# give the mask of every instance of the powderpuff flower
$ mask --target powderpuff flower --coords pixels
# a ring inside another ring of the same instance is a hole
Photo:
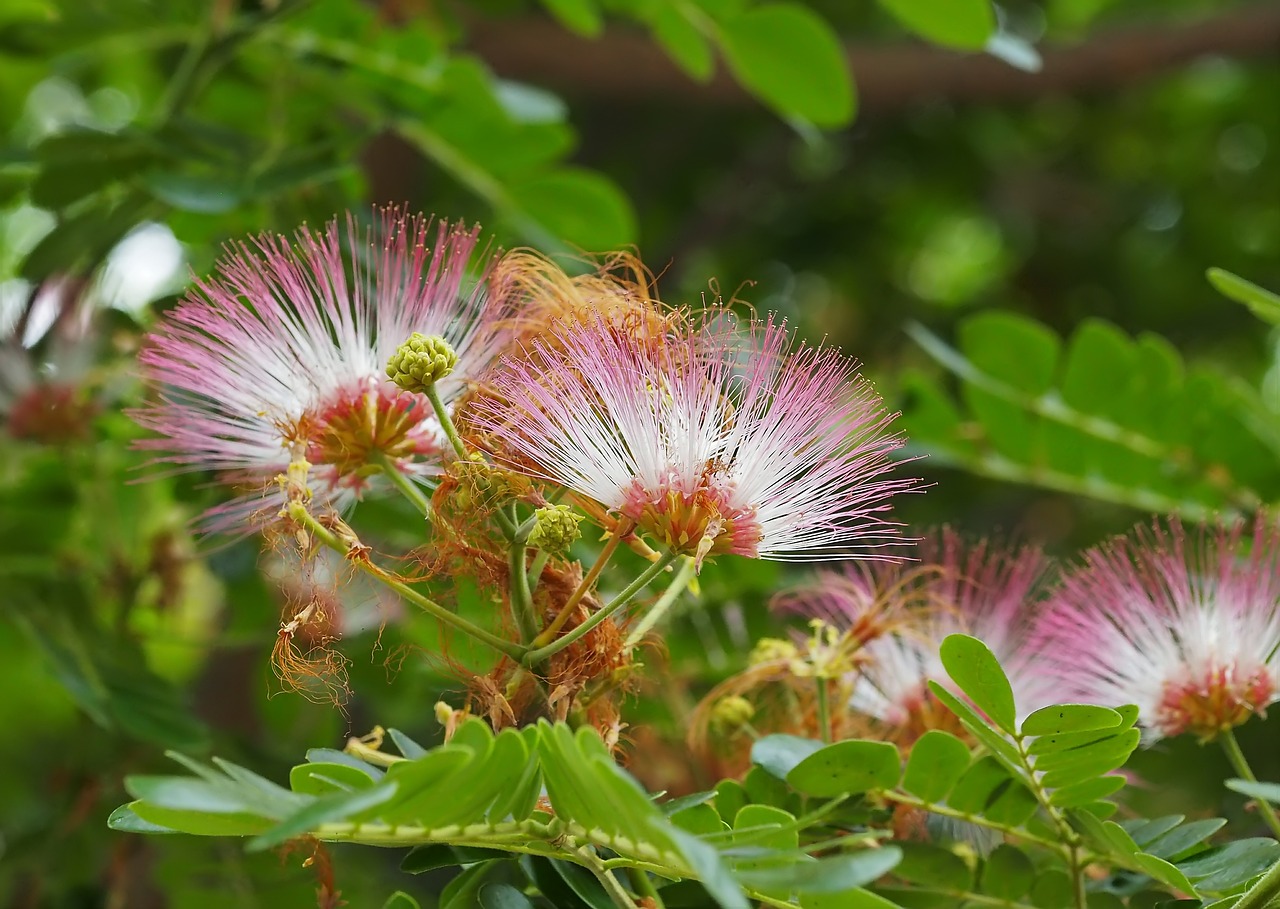
[[[502,343],[500,300],[488,291],[490,263],[481,264],[475,277],[468,274],[478,243],[478,231],[388,209],[382,210],[366,232],[349,216],[344,232],[334,220],[320,233],[301,228],[293,239],[265,235],[231,249],[212,278],[199,282],[185,300],[162,319],[139,358],[146,379],[160,390],[156,400],[133,417],[162,436],[141,442],[143,448],[165,452],[158,460],[185,468],[218,470],[257,490],[215,510],[207,519],[211,529],[230,529],[250,518],[271,517],[281,499],[269,496],[276,477],[300,456],[310,463],[311,490],[332,508],[346,507],[378,481],[379,471],[394,470],[417,482],[440,474],[442,431],[426,397],[405,393],[383,372],[391,355],[415,332],[445,338],[459,357],[454,371],[437,386],[448,407],[489,364]]]
[[[1260,514],[1251,527],[1243,521],[1204,526],[1189,534],[1177,519],[1157,523],[1087,552],[1083,564],[1066,576],[1039,623],[1034,648],[1045,673],[1057,686],[1062,698],[1106,705],[1136,703],[1147,743],[1188,732],[1205,741],[1248,720],[1280,697],[1280,531],[1271,518]]]
[[[672,551],[702,557],[726,553],[770,559],[847,558],[898,538],[898,526],[879,518],[894,494],[914,486],[915,480],[885,480],[902,439],[888,430],[893,419],[851,361],[832,348],[795,346],[784,326],[768,320],[739,331],[725,312],[713,312],[696,325],[681,321],[651,332],[642,322],[623,327],[600,318],[560,324],[552,341],[534,337],[519,356],[507,357],[487,380],[492,394],[475,402],[469,421],[494,444],[497,458],[515,469],[569,489],[590,513],[610,512],[627,530],[638,526]]]
[[[861,640],[848,708],[874,722],[881,733],[907,747],[927,730],[940,727],[956,733],[960,725],[928,690],[927,681],[932,679],[953,688],[938,655],[944,637],[958,632],[982,639],[1001,662],[1011,680],[1020,712],[1027,712],[1046,703],[1045,691],[1024,647],[1031,627],[1029,618],[1045,582],[1049,564],[1041,550],[1030,546],[1008,551],[985,541],[968,543],[948,528],[926,537],[917,548],[918,563],[857,565],[842,571],[823,571],[812,585],[781,595],[774,603],[778,610],[818,619],[843,633],[856,635]]]

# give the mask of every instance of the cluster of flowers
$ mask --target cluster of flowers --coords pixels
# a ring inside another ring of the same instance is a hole
[[[1236,520],[1188,529],[1177,519],[1155,522],[1086,552],[1079,563],[1059,570],[1034,546],[1005,551],[986,542],[967,543],[948,529],[929,535],[916,550],[919,561],[850,566],[845,572],[825,571],[810,584],[776,599],[778,610],[815,619],[837,641],[857,641],[847,649],[849,717],[866,721],[883,735],[907,746],[929,728],[954,727],[954,721],[928,691],[926,679],[946,680],[937,647],[947,634],[964,633],[983,639],[1007,669],[1021,713],[1056,703],[1137,704],[1146,743],[1187,733],[1209,741],[1280,700],[1280,530],[1268,515],[1259,515],[1252,523]]]
[[[322,233],[300,230],[295,242],[268,236],[231,250],[216,277],[203,281],[155,330],[141,359],[147,378],[162,391],[136,418],[159,435],[143,443],[180,467],[218,470],[251,490],[209,516],[214,530],[241,528],[279,512],[274,479],[305,457],[314,494],[338,511],[391,475],[430,485],[451,456],[437,410],[417,391],[429,390],[496,463],[563,489],[611,532],[639,530],[670,551],[704,557],[725,552],[766,559],[835,557],[867,552],[900,538],[898,526],[881,518],[891,496],[916,482],[885,478],[901,440],[888,429],[892,419],[852,361],[835,349],[795,343],[784,325],[769,319],[740,321],[720,306],[695,316],[666,307],[648,295],[643,281],[628,282],[603,274],[576,281],[530,253],[478,257],[478,232],[385,210],[370,229],[332,224]],[[424,339],[452,352],[449,367],[425,389],[404,366],[405,356],[423,355]],[[400,350],[416,333],[419,347]]]
[[[810,676],[842,683],[849,716],[867,717],[903,743],[944,721],[923,680],[943,677],[936,652],[942,637],[956,630],[982,638],[1008,667],[1023,710],[1063,701],[1139,705],[1149,739],[1189,732],[1207,739],[1240,723],[1280,697],[1280,533],[1266,518],[1187,533],[1176,520],[1094,550],[1050,585],[1048,559],[1032,548],[1009,553],[940,533],[901,562],[902,528],[884,517],[893,495],[916,488],[916,481],[888,477],[902,438],[857,365],[832,347],[804,345],[774,318],[741,319],[721,304],[692,314],[656,301],[641,266],[624,258],[577,278],[537,255],[480,253],[478,232],[387,209],[365,229],[354,222],[240,245],[157,326],[140,360],[158,395],[135,417],[158,435],[142,443],[179,468],[218,470],[247,491],[207,516],[210,529],[243,531],[277,520],[294,488],[277,478],[301,475],[309,507],[339,512],[380,484],[430,489],[475,464],[523,478],[515,497],[564,524],[564,506],[547,507],[562,494],[607,534],[654,558],[737,556],[794,560],[859,558],[780,600],[780,607],[819,622],[804,660],[782,645],[761,656],[771,666],[805,665]],[[583,594],[581,583],[551,623],[528,628],[515,657],[539,653]],[[560,534],[549,522],[525,538],[536,542]]]

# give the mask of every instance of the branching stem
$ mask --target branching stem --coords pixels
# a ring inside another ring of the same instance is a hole
[[[565,625],[580,601],[595,583],[622,540],[634,527],[634,523],[624,522],[618,526],[613,534],[603,547],[596,560],[573,593],[550,624],[533,642],[533,647],[542,647],[548,645]]]
[[[374,452],[369,458],[412,505],[426,517],[430,517],[431,509],[430,502],[418,487],[401,471],[397,469],[391,458],[382,452]]]
[[[352,563],[436,619],[477,640],[486,644],[518,662],[524,657],[524,649],[479,627],[428,598],[373,562],[367,555],[350,559]],[[322,544],[346,557],[351,555],[356,545],[344,540],[323,525],[299,502],[291,502],[287,508],[288,517],[307,529]]]
[[[1256,783],[1257,779],[1240,747],[1232,729],[1226,729],[1218,736],[1228,759],[1236,773],[1245,780]],[[1280,840],[1280,818],[1271,804],[1264,799],[1256,799],[1255,803],[1260,813],[1275,836]]]
[[[697,571],[695,558],[685,556],[665,591],[629,634],[624,644],[624,651],[629,651],[639,644],[653,627],[658,623],[687,587]]]
[[[566,634],[539,648],[527,652],[523,658],[526,666],[535,666],[580,639],[614,613],[626,605],[654,578],[663,571],[676,557],[676,553],[668,553],[650,565],[610,602]]]

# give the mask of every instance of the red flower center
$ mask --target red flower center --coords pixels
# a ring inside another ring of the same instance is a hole
[[[1245,672],[1235,665],[1215,667],[1198,680],[1166,682],[1157,711],[1157,724],[1167,736],[1190,732],[1203,741],[1214,738],[1221,732],[1241,724],[1255,714],[1263,714],[1276,691],[1276,683],[1267,667],[1262,665]]]

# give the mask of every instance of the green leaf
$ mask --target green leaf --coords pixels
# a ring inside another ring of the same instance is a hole
[[[480,887],[478,894],[478,906],[482,909],[533,909],[533,903],[520,891],[506,883],[486,883]]]
[[[671,833],[681,853],[697,875],[702,886],[722,909],[750,909],[740,886],[724,864],[717,850],[693,835],[674,828]]]
[[[885,789],[896,785],[900,776],[900,757],[896,746],[886,742],[863,740],[845,740],[822,748],[803,760],[787,774],[786,781],[796,790],[806,795],[825,798],[837,797],[843,794],[855,794],[874,789]]]
[[[992,802],[1000,790],[1012,783],[1012,777],[1007,767],[991,754],[980,758],[962,774],[947,800],[949,806],[959,811],[972,814],[982,814],[987,806]]]
[[[477,909],[480,889],[488,882],[489,878],[507,862],[494,860],[473,865],[465,869],[448,883],[441,893],[439,901],[440,909]]]
[[[773,734],[762,737],[754,742],[751,749],[751,759],[753,763],[762,767],[779,779],[786,779],[787,775],[802,761],[825,746],[821,741],[782,734]]]
[[[136,814],[131,803],[116,808],[108,818],[108,827],[113,830],[130,833],[149,834],[166,834],[178,832],[170,828],[158,825],[144,820]]]
[[[929,691],[960,719],[963,726],[978,739],[979,743],[1011,770],[1017,772],[1021,770],[1020,756],[1014,746],[993,729],[967,704],[935,681],[928,680]]]
[[[738,80],[767,104],[784,116],[798,118],[823,127],[843,126],[852,119],[854,111],[853,86],[843,48],[836,34],[824,20],[809,9],[796,3],[767,3],[751,7],[719,23],[719,40],[729,66]]]
[[[749,798],[746,790],[743,785],[735,780],[724,780],[716,785],[714,805],[722,820],[731,823],[741,808],[748,803]]]
[[[420,905],[414,897],[402,891],[396,891],[388,897],[386,901],[382,904],[382,909],[420,909]]]
[[[1021,733],[1026,736],[1059,735],[1064,733],[1079,732],[1103,729],[1111,729],[1120,725],[1122,719],[1119,713],[1108,708],[1093,705],[1073,704],[1063,704],[1039,709],[1035,711],[1022,722]]]
[[[365,773],[347,765],[330,763],[311,763],[293,766],[290,773],[290,788],[295,792],[313,795],[322,795],[368,788],[374,784],[373,780]]]
[[[699,836],[706,836],[719,833],[725,829],[725,825],[716,809],[709,804],[697,804],[685,808],[670,815],[671,822],[681,829]],[[768,806],[755,806],[764,808]]]
[[[507,187],[510,197],[518,212],[516,224],[550,231],[554,237],[582,250],[596,252],[617,249],[634,242],[637,228],[629,200],[614,183],[598,173],[580,168],[563,167],[549,173],[524,179]]]
[[[1176,890],[1195,896],[1196,889],[1182,871],[1163,859],[1144,853],[1138,853],[1133,858],[1134,863],[1142,870],[1154,879]]]
[[[575,896],[592,909],[616,909],[615,904],[596,877],[581,866],[562,860],[550,859],[549,863],[560,878],[569,888]]]
[[[1036,906],[1045,909],[1066,909],[1074,902],[1074,887],[1072,879],[1066,872],[1056,869],[1050,869],[1038,875],[1031,889],[1031,902]]]
[[[862,889],[855,889],[839,893],[825,894],[802,894],[799,901],[802,909],[901,909],[897,904],[873,892]]]
[[[666,52],[687,75],[700,82],[705,82],[713,75],[715,62],[712,49],[706,37],[685,13],[684,4],[672,3],[658,3],[648,21],[654,37]]]
[[[1095,800],[1105,798],[1124,787],[1126,781],[1124,777],[1119,775],[1108,775],[1078,782],[1058,789],[1051,793],[1050,803],[1059,807],[1079,807]]]
[[[318,798],[266,832],[261,834],[249,843],[247,848],[251,851],[261,851],[280,844],[292,838],[311,832],[322,824],[344,820],[390,801],[398,794],[396,784],[391,781],[385,781],[371,788],[347,793],[338,793]]]
[[[944,46],[964,50],[978,51],[983,49],[996,30],[996,18],[990,0],[880,0],[881,4],[908,29],[929,41]]]
[[[542,0],[543,4],[561,24],[571,31],[587,37],[597,37],[603,29],[603,19],[599,9],[592,0]]]
[[[181,211],[203,214],[221,214],[232,210],[244,202],[243,192],[239,181],[220,176],[202,175],[162,171],[149,173],[142,183],[156,199]]]
[[[1246,306],[1260,319],[1274,325],[1280,325],[1280,296],[1227,271],[1219,268],[1210,268],[1206,273],[1209,281],[1218,291],[1229,298]]]
[[[1248,781],[1241,779],[1228,779],[1225,784],[1231,790],[1251,798],[1276,804],[1280,804],[1280,784],[1269,782]]]
[[[185,777],[159,776],[130,776],[125,778],[125,788],[133,796],[150,804],[164,808],[213,814],[256,813],[257,806],[252,798],[229,780],[213,782]]]
[[[1035,763],[1036,771],[1046,771],[1041,781],[1044,787],[1050,789],[1062,788],[1077,782],[1104,774],[1124,765],[1141,740],[1139,730],[1129,729],[1117,736],[1080,749],[1042,756]]]
[[[767,891],[777,890],[798,893],[840,893],[875,881],[894,868],[902,858],[902,851],[892,845],[853,853],[766,869],[752,869],[734,872],[746,886]]]
[[[905,791],[927,802],[940,803],[952,789],[968,767],[970,760],[969,748],[955,736],[940,730],[928,730],[912,745],[901,785]]]
[[[906,842],[896,844],[902,851],[902,859],[894,870],[895,876],[919,886],[948,890],[967,891],[972,889],[973,881],[972,871],[962,858],[950,850],[924,843]]]
[[[1160,858],[1171,860],[1177,858],[1209,838],[1226,824],[1226,820],[1221,818],[1206,818],[1179,825],[1170,830],[1151,839],[1142,845],[1143,851]]]
[[[170,808],[139,800],[129,805],[140,820],[172,831],[194,835],[224,837],[240,837],[260,834],[273,826],[275,820],[247,812],[215,813]]]
[[[1008,844],[1000,844],[987,857],[982,869],[981,884],[982,892],[1000,899],[1015,901],[1030,891],[1035,878],[1035,869],[1030,859],[1020,850]]]
[[[391,727],[387,733],[396,747],[405,758],[412,760],[422,757],[427,753],[427,749],[399,730]]]
[[[941,660],[952,681],[966,694],[976,707],[984,713],[1002,730],[1012,735],[1016,730],[1016,709],[1011,685],[995,656],[983,642],[969,635],[951,634],[943,642],[940,649]]]
[[[1280,859],[1280,844],[1269,838],[1246,838],[1213,848],[1189,860],[1178,863],[1180,869],[1202,892],[1224,891],[1238,886],[1267,870]]]
[[[784,810],[768,805],[746,805],[739,811],[733,822],[733,831],[743,831],[732,838],[735,844],[747,843],[754,847],[783,851],[797,850],[799,842],[799,833],[795,826],[795,816]],[[776,827],[776,832],[766,829]]]

